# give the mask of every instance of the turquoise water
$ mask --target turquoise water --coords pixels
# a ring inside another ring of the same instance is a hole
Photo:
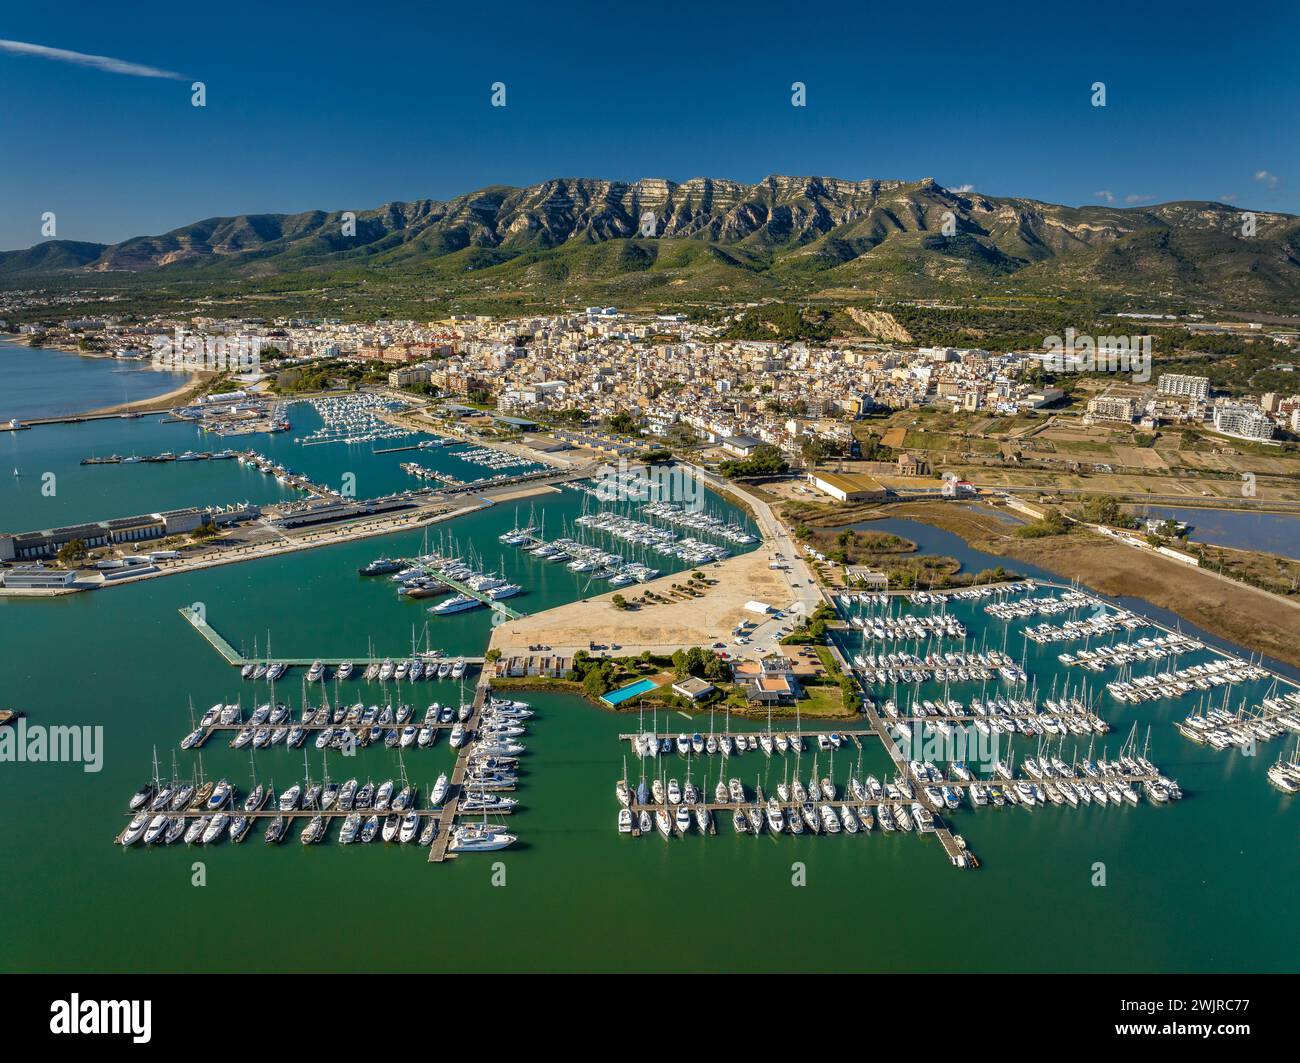
[[[623,703],[630,699],[655,689],[658,685],[651,680],[643,679],[602,696],[602,700],[609,706],[614,707]]]
[[[127,798],[148,776],[155,747],[165,776],[191,773],[198,758],[176,750],[195,705],[265,699],[266,684],[245,683],[176,612],[201,600],[213,625],[235,644],[288,656],[397,655],[424,639],[452,654],[482,652],[492,625],[486,609],[435,619],[424,604],[399,600],[390,581],[356,574],[374,556],[412,553],[426,545],[422,533],[405,533],[52,600],[0,600],[5,705],[25,710],[33,724],[101,726],[104,734],[103,771],[87,774],[78,763],[0,763],[0,860],[9,893],[0,913],[0,968],[11,971],[559,971],[920,971],[1297,970],[1300,929],[1288,915],[1300,869],[1300,802],[1269,787],[1263,777],[1279,743],[1251,757],[1194,746],[1171,728],[1195,699],[1120,707],[1102,697],[1112,752],[1132,725],[1151,730],[1151,758],[1180,782],[1188,797],[1172,807],[963,810],[950,818],[984,863],[980,872],[953,871],[935,839],[903,834],[829,838],[739,838],[723,823],[717,836],[672,841],[618,835],[613,790],[629,752],[617,735],[641,729],[637,714],[601,711],[576,696],[534,693],[518,812],[509,822],[520,843],[501,853],[430,866],[419,848],[337,845],[264,847],[256,833],[242,845],[124,851],[113,843]],[[588,496],[565,490],[477,513],[430,532],[430,547],[455,539],[526,587],[511,603],[531,612],[606,588],[497,542],[500,533],[545,511],[548,539],[570,531]],[[56,428],[21,433],[25,465],[66,470],[88,451],[183,449],[186,427],[135,422],[139,436]],[[157,469],[132,466],[114,481],[88,476],[61,506],[91,516],[166,506],[189,482],[148,479]],[[1019,639],[1024,621],[991,621],[978,604],[958,606],[975,642],[1025,655],[1043,688],[1080,678],[1055,661],[1055,651]],[[313,777],[395,778],[402,764],[389,750],[370,748],[349,759],[308,754]],[[322,446],[288,464],[328,478],[353,465],[365,476],[392,476],[387,458]],[[909,522],[872,522],[980,570],[1006,561],[977,554],[948,533]],[[754,752],[728,762],[726,772],[771,791],[793,766]],[[303,774],[303,752],[275,748],[255,754],[257,777],[283,787]],[[206,773],[250,785],[250,756],[215,741],[201,754]],[[452,762],[446,740],[405,756],[406,772],[424,791]],[[663,758],[664,773],[713,786],[722,764]],[[254,489],[215,467],[189,463],[198,490]],[[453,683],[423,683],[405,693],[418,708],[460,697]],[[724,717],[668,715],[655,721],[661,730],[724,728]],[[381,690],[356,681],[327,687],[329,696],[380,702]],[[884,777],[889,768],[879,743],[867,744],[861,769]],[[276,692],[297,706],[307,694],[293,671]],[[852,757],[844,754],[816,769],[844,782]],[[5,526],[18,498],[30,518],[42,501],[1,495]]]
[[[32,348],[0,337],[0,424],[14,418],[27,419],[65,415],[154,397],[174,390],[187,382],[188,374],[153,370],[149,363],[102,358],[91,358],[60,351]]]
[[[175,612],[181,604],[204,599],[219,630],[250,639],[270,629],[283,653],[358,653],[372,637],[379,651],[410,643],[409,615],[382,583],[355,576],[356,563],[382,551],[361,542],[49,602],[0,602],[0,636],[6,648],[6,698],[37,721],[104,726],[104,771],[93,776],[70,764],[0,764],[0,860],[9,873],[10,903],[0,910],[0,967],[9,970],[738,970],[1295,970],[1300,938],[1286,911],[1297,872],[1298,807],[1263,781],[1271,750],[1253,759],[1192,746],[1171,731],[1178,706],[1156,703],[1104,712],[1121,735],[1132,721],[1154,724],[1151,755],[1188,793],[1177,807],[965,811],[951,817],[984,863],[980,872],[954,872],[933,839],[881,834],[856,838],[739,838],[725,825],[715,837],[673,841],[617,835],[613,786],[628,750],[616,735],[638,729],[636,717],[603,712],[572,696],[534,694],[520,812],[509,820],[521,843],[502,854],[429,866],[424,851],[380,846],[265,847],[255,836],[241,846],[125,852],[112,844],[125,799],[147,776],[155,744],[166,776],[193,704],[264,696],[265,685],[244,683]],[[330,757],[331,777],[394,778],[400,765],[389,751],[369,748],[347,763]],[[302,751],[273,749],[256,754],[258,777],[281,786],[302,776]],[[781,759],[748,754],[729,763],[727,772],[771,791],[788,767]],[[208,774],[249,786],[249,757],[215,742],[201,755]],[[464,613],[440,623],[451,652],[483,647],[487,619]],[[406,756],[407,774],[424,789],[451,763],[446,743]],[[413,689],[416,705],[457,699],[454,685],[433,683]],[[711,721],[670,715],[659,728],[705,730]],[[379,701],[378,689],[344,683],[343,697]],[[884,754],[872,743],[862,769],[885,775]],[[713,786],[719,766],[695,764],[696,780]],[[688,764],[665,757],[666,773],[684,779]],[[498,856],[509,876],[503,889],[491,885]],[[807,887],[792,886],[793,862],[804,863]],[[280,685],[294,705],[303,697],[299,683]],[[1098,862],[1106,866],[1106,887],[1091,885]],[[832,771],[843,782],[851,758],[844,755]],[[206,871],[206,886],[192,886],[196,862]],[[321,775],[320,754],[310,751],[312,775]],[[177,753],[184,772],[196,758]],[[689,941],[671,928],[689,924]]]
[[[358,497],[371,498],[424,486],[400,467],[408,461],[470,482],[490,471],[459,457],[469,445],[381,454],[372,451],[412,443],[426,437],[414,435],[374,443],[308,445],[300,442],[322,423],[319,415],[308,402],[290,406],[291,432],[221,437],[203,432],[188,422],[165,422],[156,414],[130,420],[111,420],[36,427],[22,432],[0,432],[0,525],[5,530],[32,530],[88,520],[120,517],[184,506],[249,502],[264,504],[302,496],[297,490],[283,486],[273,477],[233,460],[154,463],[80,465],[83,458],[222,450],[254,450],[319,484],[341,488],[350,473]],[[538,466],[527,466],[510,472],[525,472]]]

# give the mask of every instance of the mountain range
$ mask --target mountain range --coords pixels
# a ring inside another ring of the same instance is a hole
[[[1142,207],[1068,206],[945,188],[931,179],[900,181],[773,176],[752,184],[709,178],[623,182],[584,178],[553,179],[524,188],[492,186],[445,201],[421,200],[356,211],[350,236],[342,210],[209,218],[156,236],[138,236],[112,245],[51,239],[24,250],[0,252],[0,286],[15,287],[42,277],[130,276],[132,285],[177,281],[234,284],[245,290],[338,282],[421,283],[448,294],[518,293],[537,299],[549,292],[663,303],[684,299],[741,299],[788,293],[849,298],[883,294],[917,297],[1004,291],[1043,295],[1082,293],[1119,300],[1189,302],[1284,312],[1300,309],[1300,217],[1256,211],[1250,236],[1246,211],[1216,202],[1176,202]]]

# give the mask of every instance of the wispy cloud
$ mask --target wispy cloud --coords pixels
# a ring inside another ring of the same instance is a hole
[[[1237,193],[1226,193],[1220,197],[1220,201],[1226,203],[1233,203],[1238,197]]]
[[[185,76],[175,72],[104,56],[83,53],[24,42],[0,39],[0,51],[12,54],[31,56],[93,68],[112,73],[140,77],[176,80],[186,80]]]
[[[953,191],[964,194],[973,192],[975,190],[973,184],[968,183],[957,186]]]
[[[1094,197],[1102,200],[1108,203],[1112,203],[1115,201],[1115,197],[1113,193],[1107,190],[1101,190],[1094,193]]]
[[[1156,198],[1151,195],[1129,194],[1124,197],[1125,204],[1136,204],[1150,201]]]
[[[1276,189],[1280,183],[1280,178],[1276,175],[1267,170],[1261,169],[1254,174],[1254,180],[1263,184],[1267,189]]]

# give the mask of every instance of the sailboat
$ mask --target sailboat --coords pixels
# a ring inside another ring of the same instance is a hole
[[[627,780],[627,771],[626,756],[623,759],[623,772],[622,777],[616,782],[616,797],[620,804],[626,808],[631,804],[631,795]]]

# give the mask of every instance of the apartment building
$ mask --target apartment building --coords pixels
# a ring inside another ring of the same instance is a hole
[[[1275,428],[1274,422],[1261,410],[1253,406],[1241,405],[1221,405],[1214,410],[1213,421],[1215,430],[1223,434],[1247,440],[1266,441],[1272,439]]]
[[[1209,379],[1207,377],[1183,374],[1160,374],[1157,383],[1157,391],[1162,394],[1191,398],[1204,401],[1209,397],[1210,391]]]

